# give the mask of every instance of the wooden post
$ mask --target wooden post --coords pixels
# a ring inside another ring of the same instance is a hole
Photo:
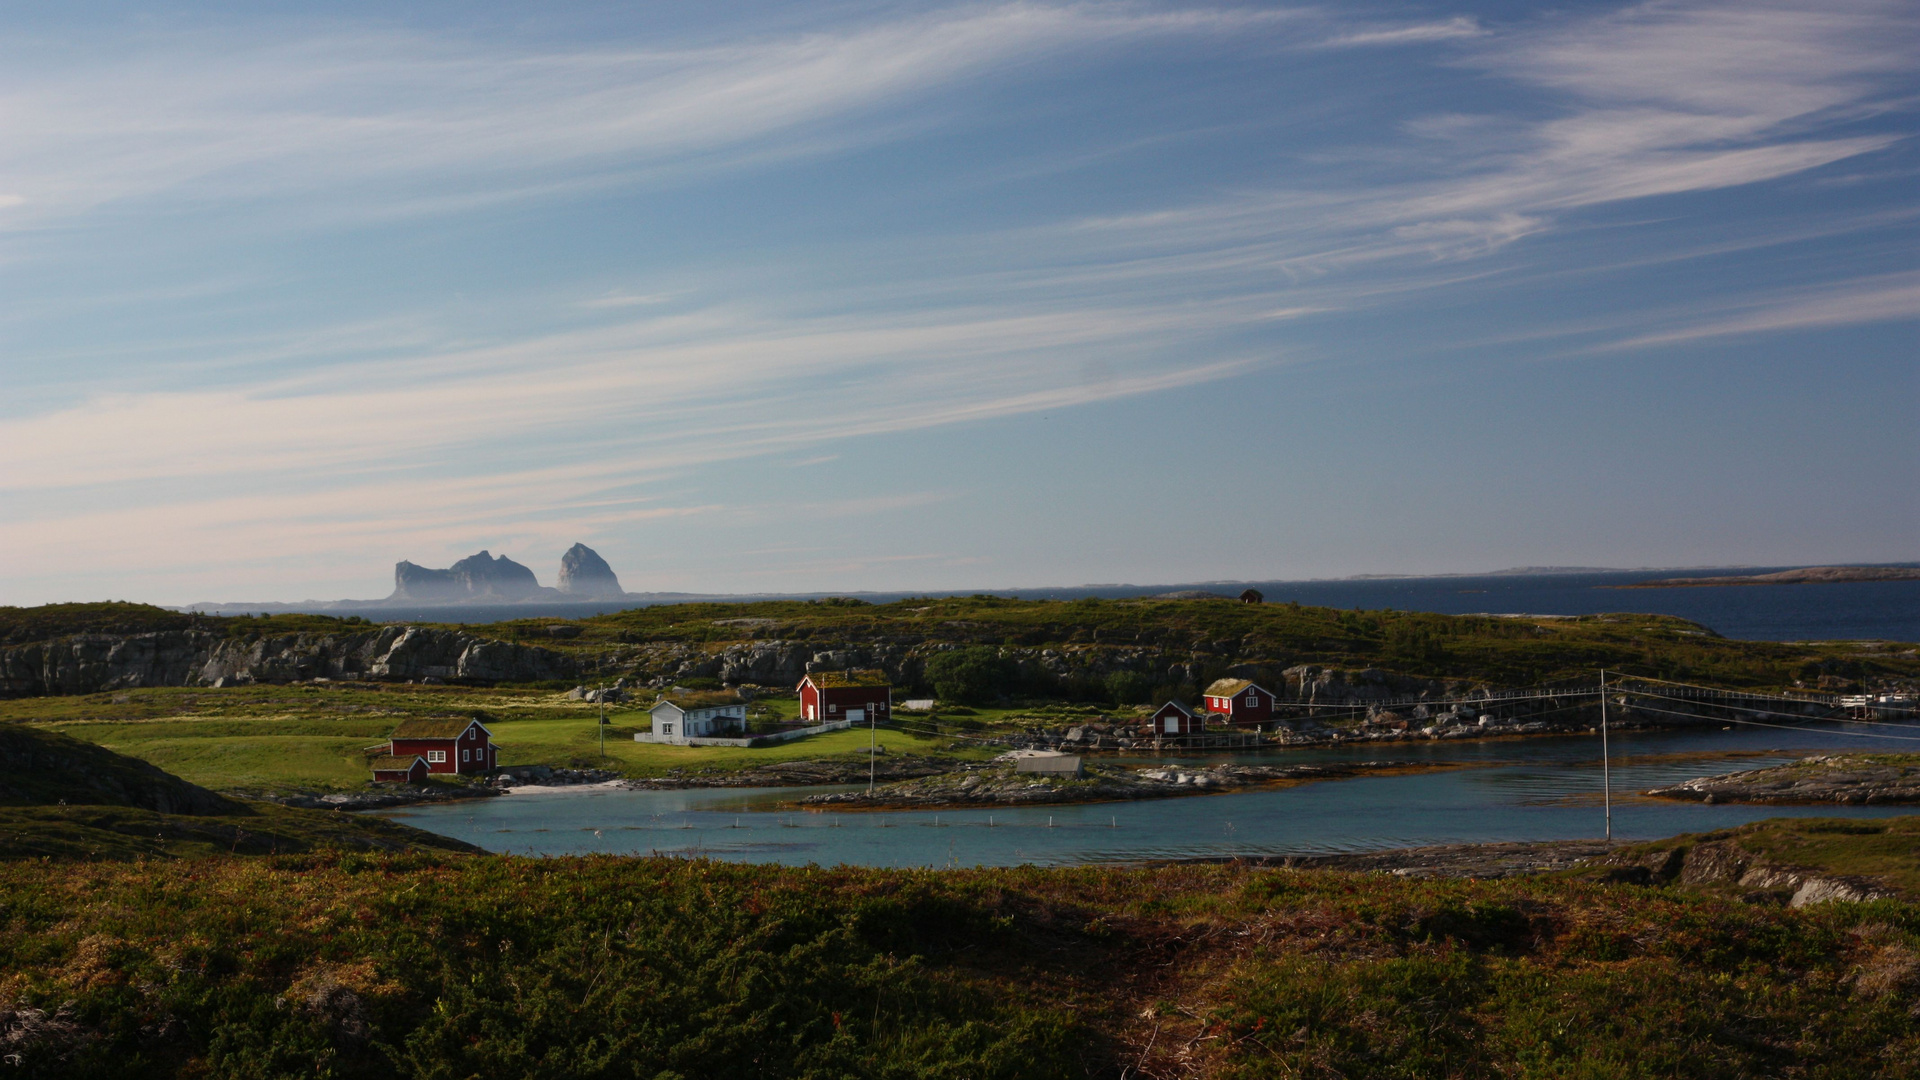
[[[1608,706],[1605,677],[1605,670],[1601,668],[1600,678],[1601,729],[1603,752],[1603,800],[1605,816],[1605,834],[1607,841],[1611,843],[1612,835],[1610,788],[1610,757],[1608,745]]]

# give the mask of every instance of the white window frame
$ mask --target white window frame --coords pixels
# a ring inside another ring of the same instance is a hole
[[[829,703],[827,707],[829,712],[838,712],[840,707],[836,704]]]
[[[1258,695],[1253,693],[1248,693],[1245,704],[1249,707],[1257,707],[1259,703]]]
[[[471,761],[471,755],[472,751],[468,748],[462,748],[461,753],[461,761],[464,763]]]
[[[428,763],[446,763],[446,751],[442,750],[429,750],[426,755]]]

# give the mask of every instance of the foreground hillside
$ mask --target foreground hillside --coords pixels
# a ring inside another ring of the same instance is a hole
[[[79,858],[99,860],[173,859],[225,853],[260,854],[329,850],[412,851],[470,851],[470,845],[384,820],[329,812],[301,810],[222,796],[141,761],[51,730],[14,723],[0,723],[0,858]]]
[[[0,1036],[16,1075],[40,1077],[1077,1077],[1920,1076],[1920,908],[1894,901],[1784,909],[1659,888],[1565,880],[1441,881],[1229,866],[923,872],[739,866],[699,861],[326,855],[136,865],[21,862],[0,865]]]

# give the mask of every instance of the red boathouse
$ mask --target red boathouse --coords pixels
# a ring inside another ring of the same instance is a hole
[[[1168,701],[1151,716],[1152,732],[1156,738],[1200,734],[1204,728],[1204,718],[1177,701]]]

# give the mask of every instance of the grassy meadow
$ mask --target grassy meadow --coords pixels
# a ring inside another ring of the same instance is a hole
[[[149,762],[194,783],[217,790],[261,793],[352,790],[369,783],[367,756],[401,720],[415,716],[476,715],[496,734],[502,765],[539,764],[609,768],[636,777],[661,775],[673,769],[742,768],[757,764],[864,752],[869,736],[864,730],[832,732],[765,748],[682,747],[633,742],[632,734],[650,727],[646,713],[627,707],[609,707],[604,757],[599,736],[599,707],[551,690],[367,684],[308,684],[225,688],[154,688],[93,695],[0,700],[0,721],[19,721],[55,730]],[[889,752],[977,757],[987,752],[938,736],[882,729],[878,740]],[[798,713],[794,699],[774,697],[756,701],[756,719],[789,719]]]

